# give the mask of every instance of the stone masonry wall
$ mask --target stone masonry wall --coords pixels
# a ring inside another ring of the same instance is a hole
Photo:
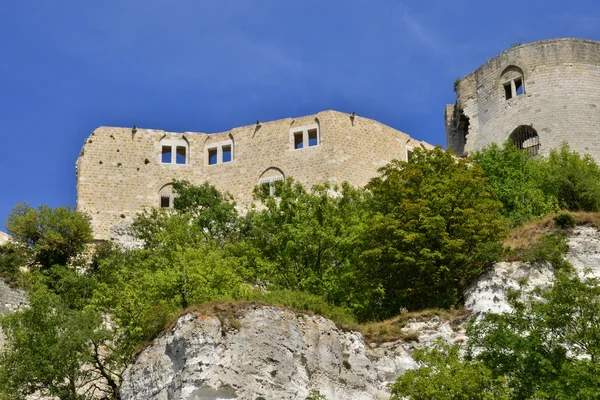
[[[543,155],[566,140],[572,149],[584,154],[589,154],[600,162],[600,42],[580,39],[552,39],[519,46],[505,51],[462,79],[458,87],[456,105],[447,105],[446,110],[447,144],[459,155],[466,155],[493,143],[503,143],[516,128],[522,125],[531,126],[536,130],[540,141],[540,151]],[[524,77],[524,93],[509,100],[505,99],[503,83],[510,78],[511,70],[521,69]],[[463,149],[461,137],[452,129],[461,110],[469,120],[468,134]]]
[[[341,184],[344,180],[355,186],[365,185],[376,173],[377,169],[393,159],[407,160],[407,148],[432,148],[429,144],[412,139],[406,134],[372,120],[360,117],[351,118],[348,114],[332,111],[324,111],[316,115],[280,120],[236,128],[226,132],[211,134],[193,132],[173,133],[160,130],[138,129],[134,134],[130,128],[100,127],[91,134],[82,148],[77,164],[77,209],[91,215],[95,239],[108,239],[110,227],[134,216],[146,207],[158,206],[160,201],[159,193],[168,192],[168,186],[174,179],[185,179],[197,184],[207,181],[218,189],[232,194],[239,205],[244,207],[252,204],[252,190],[264,177],[281,174],[286,177],[292,177],[307,187],[321,183]],[[182,143],[189,146],[187,164],[166,164],[161,162],[161,146],[166,143]],[[293,132],[303,127],[317,127],[319,131],[319,145],[294,150]],[[232,144],[233,158],[231,162],[208,165],[208,149],[217,144]]]
[[[17,290],[13,289],[9,286],[0,278],[0,315],[7,313],[11,313],[16,311],[20,308],[27,305],[28,303],[25,292],[19,289]],[[4,335],[1,328],[0,331],[0,350],[4,345]]]

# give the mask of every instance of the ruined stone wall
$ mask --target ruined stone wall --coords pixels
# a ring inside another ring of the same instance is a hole
[[[9,286],[0,278],[0,315],[17,311],[20,308],[27,305],[28,303],[26,296],[24,291],[19,289],[13,289]],[[1,328],[0,330],[0,350],[4,345],[5,338]]]
[[[566,141],[572,149],[584,154],[589,154],[600,162],[600,42],[580,39],[552,39],[518,46],[505,51],[462,79],[458,87],[456,104],[446,106],[447,145],[459,155],[466,155],[495,142],[501,144],[520,126],[530,126],[538,133],[540,145],[540,153],[544,154]],[[523,77],[523,94],[506,99],[504,85],[519,75]],[[465,144],[462,129],[456,129],[462,113],[463,119],[469,119]]]
[[[372,120],[360,117],[351,118],[348,114],[325,110],[315,115],[281,120],[236,128],[226,132],[211,134],[193,132],[173,133],[160,130],[138,129],[134,134],[131,128],[100,127],[91,134],[84,145],[77,163],[77,209],[91,215],[95,239],[108,239],[110,227],[150,206],[159,206],[161,193],[169,193],[169,183],[177,179],[185,179],[197,184],[207,181],[221,190],[231,193],[239,205],[248,206],[252,201],[252,189],[262,180],[279,175],[293,178],[307,187],[320,183],[330,182],[336,185],[346,181],[356,186],[362,186],[376,174],[377,169],[393,159],[407,160],[407,148],[425,147],[432,148],[428,144],[411,139],[408,135]],[[164,143],[189,146],[187,164],[166,164],[161,161],[161,148]],[[319,142],[317,146],[294,149],[293,132],[304,128],[319,130]],[[208,165],[208,150],[213,146],[220,148],[225,145],[232,145],[233,157],[231,162]]]

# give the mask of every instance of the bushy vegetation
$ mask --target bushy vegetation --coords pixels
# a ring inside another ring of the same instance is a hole
[[[600,282],[593,278],[580,279],[568,271],[559,272],[552,289],[538,289],[523,300],[523,293],[519,291],[512,293],[508,300],[514,311],[502,314],[488,314],[479,321],[473,321],[467,330],[469,338],[466,358],[458,357],[459,347],[441,344],[436,348],[416,352],[416,358],[424,367],[401,376],[393,387],[393,399],[494,399],[600,399],[600,366],[598,359],[600,352]]]
[[[425,309],[443,309],[464,319],[461,307],[465,287],[500,259],[545,260],[567,271],[565,234],[574,224],[591,223],[600,226],[598,215],[569,211],[600,209],[599,169],[591,159],[570,152],[565,145],[545,158],[530,158],[510,145],[489,147],[469,160],[456,160],[449,151],[416,149],[409,162],[392,161],[364,188],[322,185],[307,189],[291,179],[276,183],[275,198],[263,187],[255,188],[256,207],[240,216],[231,197],[206,184],[196,186],[184,181],[174,182],[174,209],[153,209],[138,216],[130,231],[145,245],[136,250],[125,250],[108,243],[97,244],[90,252],[91,232],[88,217],[67,207],[53,209],[44,206],[34,209],[25,204],[17,205],[5,224],[14,241],[0,247],[0,274],[29,291],[31,307],[0,319],[8,339],[0,357],[0,398],[19,399],[36,392],[64,399],[87,399],[100,395],[117,400],[121,374],[136,352],[184,311],[204,304],[246,302],[275,304],[325,316],[348,326],[364,323],[362,331],[372,339],[398,336],[403,317],[379,321]],[[522,306],[514,298],[514,307],[522,307],[522,314],[501,317],[521,320],[486,319],[471,329],[478,347],[486,350],[462,360],[455,348],[445,346],[415,354],[427,368],[407,373],[395,387],[395,393],[418,398],[450,398],[448,390],[465,393],[462,398],[517,398],[513,394],[534,396],[541,381],[518,383],[512,371],[490,361],[513,348],[532,352],[528,362],[534,363],[536,348],[526,348],[524,343],[501,335],[500,328],[527,336],[537,332],[533,325],[525,330],[525,318],[543,325],[550,317],[534,299]],[[571,359],[568,353],[542,362],[561,362],[568,374],[584,373],[587,387],[593,382],[591,366]],[[580,284],[566,278],[556,284],[576,297],[588,289],[590,307],[597,303],[597,292],[592,280]],[[506,236],[509,226],[520,227],[521,235]],[[528,221],[542,219],[532,237]],[[549,305],[555,294],[538,293]],[[568,327],[555,325],[553,332],[560,335]],[[494,331],[495,343],[484,341]],[[534,370],[549,380],[545,370]],[[539,337],[554,343],[549,335]]]

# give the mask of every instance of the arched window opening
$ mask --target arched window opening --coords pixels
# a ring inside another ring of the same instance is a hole
[[[174,200],[173,187],[171,183],[164,185],[159,191],[159,206],[162,208],[173,208],[174,204]]]
[[[517,127],[510,136],[510,140],[520,149],[532,156],[536,156],[539,152],[540,144],[538,135],[535,129],[530,126],[524,126]]]
[[[524,78],[523,71],[518,66],[511,65],[505,69],[501,75],[500,81],[502,85],[504,94],[505,100],[520,96],[524,93]]]
[[[277,190],[278,182],[285,180],[285,176],[282,171],[278,168],[274,167],[270,167],[262,173],[259,179],[258,183],[263,193],[267,194],[271,197],[277,197]]]

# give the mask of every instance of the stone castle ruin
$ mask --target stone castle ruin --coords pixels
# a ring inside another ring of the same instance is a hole
[[[406,134],[371,119],[334,111],[324,111],[315,115],[265,122],[232,129],[226,132],[211,134],[194,132],[174,133],[150,129],[103,127],[96,129],[85,142],[77,162],[77,209],[90,215],[95,238],[99,240],[108,239],[111,228],[149,207],[171,207],[173,203],[172,181],[185,179],[197,185],[206,181],[222,191],[231,193],[239,206],[246,207],[252,203],[254,185],[268,185],[272,188],[274,182],[291,176],[306,187],[328,182],[335,185],[346,181],[355,186],[363,186],[377,174],[377,169],[395,159],[406,160],[414,148],[433,148],[429,144],[413,139]]]
[[[406,134],[370,119],[334,111],[324,111],[315,115],[254,124],[213,134],[195,132],[175,133],[149,129],[101,127],[94,131],[84,145],[77,163],[77,209],[90,214],[96,239],[108,239],[111,227],[131,218],[149,206],[171,207],[173,203],[172,181],[185,179],[197,184],[207,181],[218,189],[232,194],[240,207],[251,205],[254,185],[269,185],[272,189],[274,182],[292,177],[307,187],[322,183],[340,184],[345,181],[355,186],[363,186],[377,173],[377,169],[394,159],[406,160],[415,147],[432,148],[429,144],[413,139]],[[581,39],[554,39],[511,47],[456,83],[456,104],[446,105],[445,114],[447,146],[459,156],[466,156],[491,144],[509,140],[532,155],[544,154],[566,141],[574,151],[600,159],[600,42]]]
[[[532,155],[547,154],[550,149],[558,147],[565,140],[571,149],[583,154],[590,154],[595,160],[600,161],[600,42],[581,39],[551,39],[513,47],[496,56],[462,79],[456,86],[456,103],[446,106],[445,114],[447,146],[460,156],[466,156],[493,143],[501,144],[508,139]]]

